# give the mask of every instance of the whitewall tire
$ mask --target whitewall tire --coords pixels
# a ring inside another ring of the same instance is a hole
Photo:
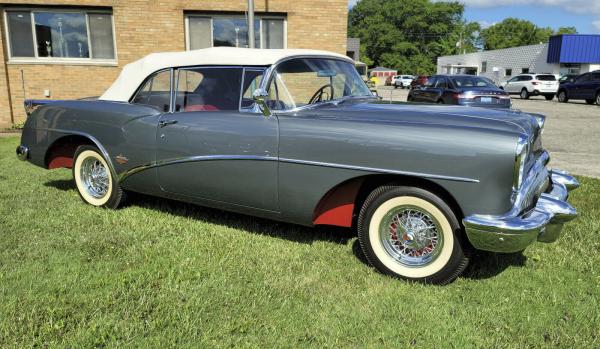
[[[109,164],[96,147],[85,145],[77,148],[74,156],[73,173],[74,180],[79,194],[83,201],[91,205],[101,207],[116,208],[121,204],[124,199],[124,193],[113,177]]]
[[[444,201],[432,193],[419,188],[396,186],[384,186],[373,191],[366,200],[361,210],[358,221],[359,242],[367,259],[376,269],[385,274],[407,280],[436,284],[445,284],[451,282],[462,273],[468,264],[468,259],[465,252],[467,244],[463,240],[460,224],[454,213]]]

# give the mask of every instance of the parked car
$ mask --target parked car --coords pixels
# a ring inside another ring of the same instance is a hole
[[[394,87],[397,88],[402,88],[402,89],[410,87],[411,84],[415,77],[411,75],[399,75],[401,76],[397,76],[393,83]]]
[[[559,102],[567,103],[570,100],[585,100],[587,104],[593,104],[595,103],[600,106],[600,70],[580,75],[572,82],[568,82],[561,85],[558,91],[558,98]]]
[[[511,100],[509,94],[496,86],[492,81],[487,78],[469,75],[435,75],[428,79],[428,81],[424,86],[412,89],[409,93],[407,99],[410,102],[419,102],[443,104],[450,104],[480,107],[499,108],[511,108]]]
[[[532,96],[542,95],[548,100],[552,100],[557,92],[559,84],[555,76],[551,74],[520,74],[501,84],[500,87],[510,94],[517,94],[523,99],[528,99]]]
[[[419,75],[411,82],[410,87],[412,89],[416,87],[424,86],[427,82],[430,76],[426,75]]]
[[[27,117],[17,154],[19,158],[48,169],[71,167],[76,188],[84,202],[97,207],[118,208],[124,201],[128,192],[138,192],[303,225],[331,225],[356,229],[364,255],[376,269],[388,275],[414,281],[441,284],[454,280],[467,267],[471,248],[500,252],[521,251],[534,241],[551,242],[558,238],[563,224],[576,216],[576,211],[567,201],[568,191],[578,187],[578,182],[566,173],[548,169],[549,154],[542,147],[543,116],[511,111],[385,103],[372,95],[353,66],[352,60],[340,54],[309,50],[262,50],[219,47],[193,51],[153,54],[125,66],[115,83],[97,100],[49,101],[26,100]]]
[[[564,84],[562,83],[573,82],[577,76],[579,76],[579,74],[565,74],[560,77],[558,81],[560,85]]]

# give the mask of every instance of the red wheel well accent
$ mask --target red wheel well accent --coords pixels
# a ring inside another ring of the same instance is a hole
[[[353,223],[353,215],[355,211],[355,203],[364,178],[357,178],[343,183],[331,189],[321,200],[317,206],[314,213],[313,224],[318,225],[331,225],[345,227],[351,227]]]
[[[63,168],[72,168],[73,164],[73,157],[77,148],[81,145],[86,144],[94,144],[88,139],[81,136],[66,136],[55,141],[46,153],[46,166],[48,169]]]

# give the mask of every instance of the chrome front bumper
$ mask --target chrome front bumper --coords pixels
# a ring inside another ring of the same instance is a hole
[[[463,221],[467,235],[472,245],[477,249],[495,252],[516,252],[524,250],[527,246],[536,241],[549,243],[557,240],[564,224],[577,216],[577,211],[567,201],[569,191],[577,188],[580,184],[575,178],[560,170],[553,170],[548,173],[551,184],[546,192],[541,194],[534,208],[524,213],[514,214],[518,211],[514,209],[505,215],[498,216],[482,215],[473,215],[466,217]]]

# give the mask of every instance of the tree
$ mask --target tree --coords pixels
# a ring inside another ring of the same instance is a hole
[[[485,50],[489,50],[545,43],[549,41],[550,36],[557,34],[570,34],[577,33],[576,28],[572,27],[562,27],[555,31],[548,27],[538,27],[532,22],[515,18],[507,18],[501,22],[493,25],[481,31],[481,40],[483,41]]]
[[[364,50],[361,50],[361,61],[396,69],[405,73],[433,73],[436,69],[436,61],[439,56],[458,53],[457,43],[460,41],[464,49],[470,52],[476,50],[476,34],[479,30],[479,25],[463,22],[464,5],[458,2],[435,2],[428,0],[360,0],[349,12],[349,36],[360,38]]]

